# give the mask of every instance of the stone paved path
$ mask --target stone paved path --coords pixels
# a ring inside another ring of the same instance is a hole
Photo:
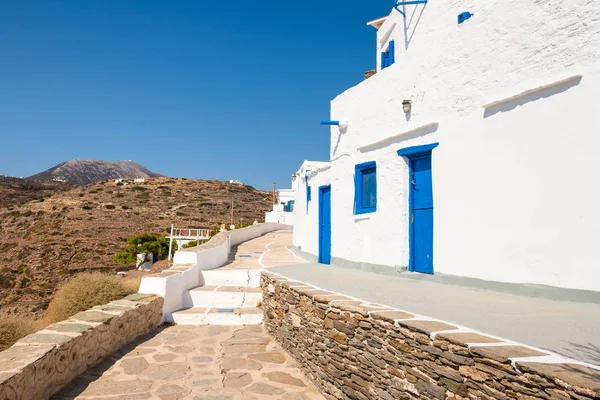
[[[52,398],[56,400],[78,399],[135,400],[140,399],[181,400],[228,400],[251,399],[315,400],[324,398],[315,387],[300,371],[296,363],[261,326],[201,326],[197,327],[181,326],[164,327],[137,341],[73,381],[70,386]]]
[[[304,263],[305,261],[295,255],[285,247],[292,244],[292,239],[293,235],[292,230],[281,230],[272,232],[232,247],[228,262],[224,266],[218,269],[261,269],[268,267]]]

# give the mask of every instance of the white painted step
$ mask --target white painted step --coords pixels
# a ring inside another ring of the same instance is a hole
[[[173,321],[179,325],[258,325],[262,324],[263,316],[262,310],[257,308],[235,308],[231,309],[221,308],[214,308],[194,307],[177,311],[172,314]]]
[[[222,270],[217,269],[215,270],[201,271],[201,276],[204,281],[204,286],[241,286],[260,287],[260,276],[261,270],[234,270],[236,269]]]
[[[202,286],[189,290],[189,299],[186,299],[185,306],[190,307],[214,307],[229,308],[252,307],[257,307],[262,300],[262,292],[260,288],[251,287],[247,286],[243,287],[235,286]]]

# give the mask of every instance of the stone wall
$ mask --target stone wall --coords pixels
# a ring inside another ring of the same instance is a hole
[[[318,289],[300,282],[294,282],[273,273],[263,272],[261,277],[265,326],[294,357],[326,396],[333,399],[510,399],[587,399],[600,398],[600,371],[571,362],[558,356],[451,325],[380,305],[368,304],[346,296]]]
[[[43,330],[25,337],[10,348],[0,353],[0,400],[48,399],[62,387],[67,384],[74,378],[122,347],[157,327],[162,317],[163,298],[157,296],[134,294],[124,298],[77,314],[67,320],[50,325]]]

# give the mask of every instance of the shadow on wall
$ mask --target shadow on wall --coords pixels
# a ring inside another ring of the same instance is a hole
[[[407,50],[411,42],[417,27],[419,24],[420,20],[427,5],[427,2],[421,6],[415,6],[411,15],[407,23],[407,17],[404,17],[404,22],[405,44],[405,49]],[[413,26],[413,21],[417,12],[420,8],[419,14]],[[406,14],[406,6],[404,6],[404,11]]]
[[[501,112],[505,112],[513,110],[519,106],[522,106],[528,103],[552,96],[556,94],[562,93],[575,86],[580,84],[582,77],[578,75],[576,78],[567,80],[556,85],[541,88],[532,93],[495,105],[493,105],[485,109],[484,118],[487,118]]]
[[[399,144],[405,141],[417,138],[431,134],[437,131],[439,124],[437,123],[432,123],[419,128],[414,129],[403,133],[398,134],[381,141],[368,145],[364,146],[359,149],[360,152],[367,152],[375,150],[379,150],[389,146],[393,144]]]

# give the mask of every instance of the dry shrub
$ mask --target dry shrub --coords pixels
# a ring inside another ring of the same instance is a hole
[[[0,313],[0,352],[10,347],[18,340],[42,328],[40,322],[21,315],[11,315]]]
[[[95,272],[80,274],[66,283],[57,291],[49,305],[44,316],[44,322],[48,324],[64,320],[79,312],[84,311],[95,306],[105,304],[111,301],[120,299],[130,294],[137,292],[132,286],[124,281],[122,277]]]
[[[140,283],[141,285],[142,276],[138,276],[140,277],[131,278],[127,278],[123,279],[123,283],[127,289],[131,291],[131,293],[136,293],[139,291]]]

